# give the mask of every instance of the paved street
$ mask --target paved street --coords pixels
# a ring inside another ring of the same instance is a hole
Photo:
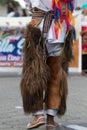
[[[32,118],[32,116],[25,116],[22,108],[22,104],[20,90],[20,76],[12,76],[8,77],[0,76],[0,130],[26,130],[26,125]],[[67,104],[67,111],[65,115],[65,116],[60,119],[57,116],[56,118],[56,122],[62,123],[64,125],[68,126],[77,130],[87,130],[87,77],[78,75],[72,75],[68,76],[69,92]],[[45,126],[38,128],[40,130],[45,130]],[[81,126],[78,126],[79,125]]]

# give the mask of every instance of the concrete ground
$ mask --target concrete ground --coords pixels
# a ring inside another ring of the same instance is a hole
[[[26,130],[26,125],[32,118],[32,116],[30,115],[25,115],[22,108],[22,102],[20,90],[20,81],[21,77],[19,76],[0,76],[0,130]],[[67,111],[65,115],[61,118],[56,117],[56,122],[62,123],[64,125],[75,125],[73,126],[69,126],[72,128],[76,128],[79,130],[87,130],[87,78],[86,76],[74,75],[69,75],[68,77],[69,91],[67,103]],[[45,126],[38,128],[38,130],[45,130]],[[77,125],[80,125],[85,127],[79,127],[77,128]]]

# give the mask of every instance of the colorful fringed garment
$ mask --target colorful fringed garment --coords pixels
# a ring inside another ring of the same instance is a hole
[[[54,28],[56,39],[58,39],[58,36],[59,30],[62,31],[62,23],[64,19],[65,19],[67,27],[67,32],[71,24],[73,27],[74,23],[74,20],[72,14],[72,13],[74,9],[73,1],[75,0],[52,0],[52,7],[54,11],[55,17],[55,23]],[[66,13],[66,18],[64,18],[63,11],[62,7],[61,2],[65,3]]]

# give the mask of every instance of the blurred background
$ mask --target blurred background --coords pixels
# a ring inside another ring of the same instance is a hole
[[[24,32],[27,24],[31,21],[31,18],[28,11],[26,11],[26,7],[24,1],[22,0],[0,0],[0,130],[25,130],[26,124],[26,123],[32,119],[31,115],[30,118],[25,116],[23,110],[21,96],[20,91],[20,87],[21,73],[23,57],[22,56],[22,52],[23,46],[25,42],[24,36]],[[75,19],[76,39],[77,40],[73,43],[74,47],[73,45],[74,60],[70,63],[69,72],[74,73],[74,75],[69,75],[68,77],[69,89],[69,93],[67,111],[66,115],[61,119],[56,118],[56,121],[67,125],[73,124],[74,126],[70,127],[75,129],[76,130],[87,130],[87,76],[87,25],[87,9],[84,11],[86,15],[82,14],[83,10],[81,8],[83,4],[86,4],[86,9],[87,7],[87,0],[77,0],[77,5],[76,9],[73,14]],[[86,30],[86,33],[82,36],[80,35],[81,31],[83,31]],[[13,4],[10,3],[10,7],[14,7],[13,8],[9,8],[9,2],[12,2]],[[44,126],[43,128],[39,129],[40,130],[44,130]],[[13,12],[9,14],[10,10],[11,11]],[[82,50],[82,44],[83,46],[83,53]],[[77,126],[76,124],[80,125],[81,126]],[[12,17],[15,16],[14,18]]]
[[[9,5],[6,5],[10,2],[16,7],[21,17],[23,14],[23,12],[25,8],[25,4],[23,0],[2,0],[4,1],[0,0],[0,16],[7,16],[7,6]]]
[[[6,13],[7,9],[6,11],[6,2],[10,1],[14,2],[17,6],[21,15],[22,15],[22,9],[25,9],[25,5],[23,0],[0,0],[0,16],[6,16],[7,11]],[[87,0],[77,0],[77,6],[80,7],[82,6],[82,4],[87,2]]]
[[[7,70],[11,70],[11,72],[14,72],[13,69],[19,73],[19,68],[21,72],[22,60],[22,50],[24,43],[24,31],[26,26],[30,21],[31,20],[30,13],[28,9],[26,9],[26,5],[24,1],[25,0],[0,0],[0,70],[2,73],[2,69],[5,73]],[[69,71],[71,72],[80,73],[84,70],[87,74],[87,33],[86,33],[83,35],[81,35],[82,31],[87,31],[87,0],[77,0],[77,5],[75,10],[73,14],[75,19],[76,40],[74,43],[73,50],[75,59],[70,63],[70,67]],[[7,69],[8,68],[10,69]]]

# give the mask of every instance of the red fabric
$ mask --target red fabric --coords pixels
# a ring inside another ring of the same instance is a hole
[[[82,28],[82,32],[83,31],[87,30],[87,26],[83,26]]]
[[[61,0],[61,1],[66,3],[67,2],[69,1],[67,0]]]
[[[82,50],[83,52],[87,52],[87,44],[86,43],[82,45]]]
[[[87,35],[87,33],[82,35],[82,51],[83,53],[87,53],[87,42],[85,42],[84,37],[86,35]],[[87,30],[87,26],[82,26],[82,31],[86,31]]]

